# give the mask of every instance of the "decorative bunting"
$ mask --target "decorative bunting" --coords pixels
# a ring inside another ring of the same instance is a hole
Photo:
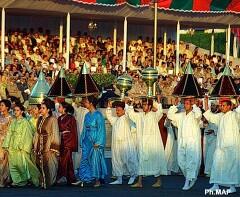
[[[169,9],[178,11],[203,12],[236,12],[240,13],[240,1],[238,0],[156,0],[158,4],[158,8],[161,9]],[[101,5],[108,6],[117,6],[125,4],[128,4],[135,7],[139,7],[152,6],[152,5],[154,1],[150,0],[68,0],[75,2],[85,4]]]
[[[171,8],[170,6],[171,9],[182,10],[192,10],[193,4],[193,0],[179,0],[181,1],[177,0],[173,0],[171,4]]]
[[[229,11],[240,12],[240,1],[238,0],[232,0],[230,4],[228,4],[227,10]]]
[[[211,7],[211,11],[225,11],[229,4],[230,4],[231,0],[212,0]]]
[[[157,0],[159,10],[160,9],[168,9],[180,11],[188,11],[195,12],[193,11],[202,12],[240,12],[240,1],[238,0]],[[68,0],[75,2],[85,4],[101,5],[108,6],[117,6],[125,4],[128,4],[135,7],[152,6],[153,2],[152,0]]]
[[[170,8],[172,1],[173,0],[159,0],[158,3],[158,7],[161,8]]]
[[[210,11],[210,8],[212,0],[205,0],[203,4],[203,0],[194,0],[193,3],[193,10],[196,11]]]

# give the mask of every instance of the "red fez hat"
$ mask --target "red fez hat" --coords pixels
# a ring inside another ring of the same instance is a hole
[[[60,103],[64,102],[65,100],[65,98],[63,97],[56,97],[57,102]]]
[[[219,103],[228,102],[232,100],[228,97],[220,97],[219,99]]]

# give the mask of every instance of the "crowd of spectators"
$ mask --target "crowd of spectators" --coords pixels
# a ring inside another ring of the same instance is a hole
[[[0,96],[2,99],[10,96],[14,96],[18,98],[23,102],[28,99],[31,90],[37,79],[38,74],[41,69],[45,72],[48,81],[51,84],[61,68],[66,66],[66,43],[63,39],[62,51],[60,51],[59,44],[59,36],[53,35],[48,31],[44,32],[41,27],[36,31],[31,28],[28,32],[26,29],[22,30],[18,29],[9,31],[5,40],[5,68],[0,75]],[[166,98],[167,105],[172,103],[172,91],[179,80],[189,62],[191,63],[195,75],[205,92],[209,92],[220,75],[223,71],[226,64],[226,60],[220,56],[204,54],[200,54],[198,48],[191,51],[187,43],[180,42],[180,70],[179,75],[175,75],[176,49],[175,41],[170,39],[168,40],[166,48],[166,55],[164,55],[164,46],[162,38],[159,38],[157,45],[157,69],[159,74],[158,85],[158,91],[160,91],[162,96]],[[123,74],[123,40],[117,40],[117,47],[116,54],[114,54],[112,38],[103,38],[100,36],[94,38],[86,34],[71,37],[70,48],[70,62],[68,71],[77,75],[80,71],[81,67],[85,62],[91,73],[110,73],[117,76]],[[136,96],[146,95],[146,86],[141,79],[141,71],[145,68],[153,65],[153,43],[151,39],[139,37],[137,40],[129,40],[127,50],[127,64],[126,69],[129,75],[133,77],[134,84],[132,90],[129,91],[129,95]],[[240,65],[229,64],[236,83],[239,88],[240,80]]]

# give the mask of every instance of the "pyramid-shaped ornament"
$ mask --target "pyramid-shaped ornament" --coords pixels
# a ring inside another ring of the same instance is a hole
[[[41,71],[40,71],[38,79],[32,90],[31,94],[30,95],[29,104],[33,105],[36,104],[40,104],[44,98],[45,96],[46,98],[48,91],[49,93],[50,87],[47,81],[46,81],[44,73]]]
[[[201,88],[193,74],[193,71],[190,63],[189,63],[185,71],[185,73],[181,78],[179,82],[174,89],[173,94],[174,95],[181,97],[202,97],[202,92]]]
[[[84,64],[80,73],[74,93],[74,95],[79,96],[86,97],[84,96],[96,95],[100,93],[99,89],[98,88],[96,83],[90,74],[87,68],[86,64]]]
[[[226,65],[222,75],[220,78],[217,82],[210,95],[212,97],[225,97],[223,96],[232,97],[236,97],[240,95],[240,93],[231,75],[231,71],[228,65]]]
[[[48,93],[48,96],[51,97],[70,97],[72,96],[72,92],[70,87],[67,81],[66,80],[65,76],[65,72],[63,68],[62,68],[58,74],[57,77],[54,82],[51,88]]]

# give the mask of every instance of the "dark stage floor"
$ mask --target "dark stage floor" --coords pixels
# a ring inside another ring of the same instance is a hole
[[[123,185],[109,185],[108,183],[112,181],[109,176],[106,180],[106,184],[100,188],[86,187],[82,188],[79,186],[54,186],[47,190],[36,188],[31,187],[19,188],[0,188],[0,197],[55,197],[109,197],[107,196],[116,197],[156,197],[188,197],[192,197],[205,196],[205,189],[212,187],[208,184],[209,179],[205,177],[199,177],[196,183],[192,189],[188,191],[182,191],[181,189],[184,183],[184,176],[166,176],[162,177],[162,187],[157,189],[150,186],[154,183],[154,177],[145,177],[143,183],[144,187],[140,189],[132,188],[127,185],[127,179],[124,179]],[[240,196],[240,190],[238,187],[237,193],[229,196]],[[109,173],[111,169],[110,159],[106,159],[109,167]]]

